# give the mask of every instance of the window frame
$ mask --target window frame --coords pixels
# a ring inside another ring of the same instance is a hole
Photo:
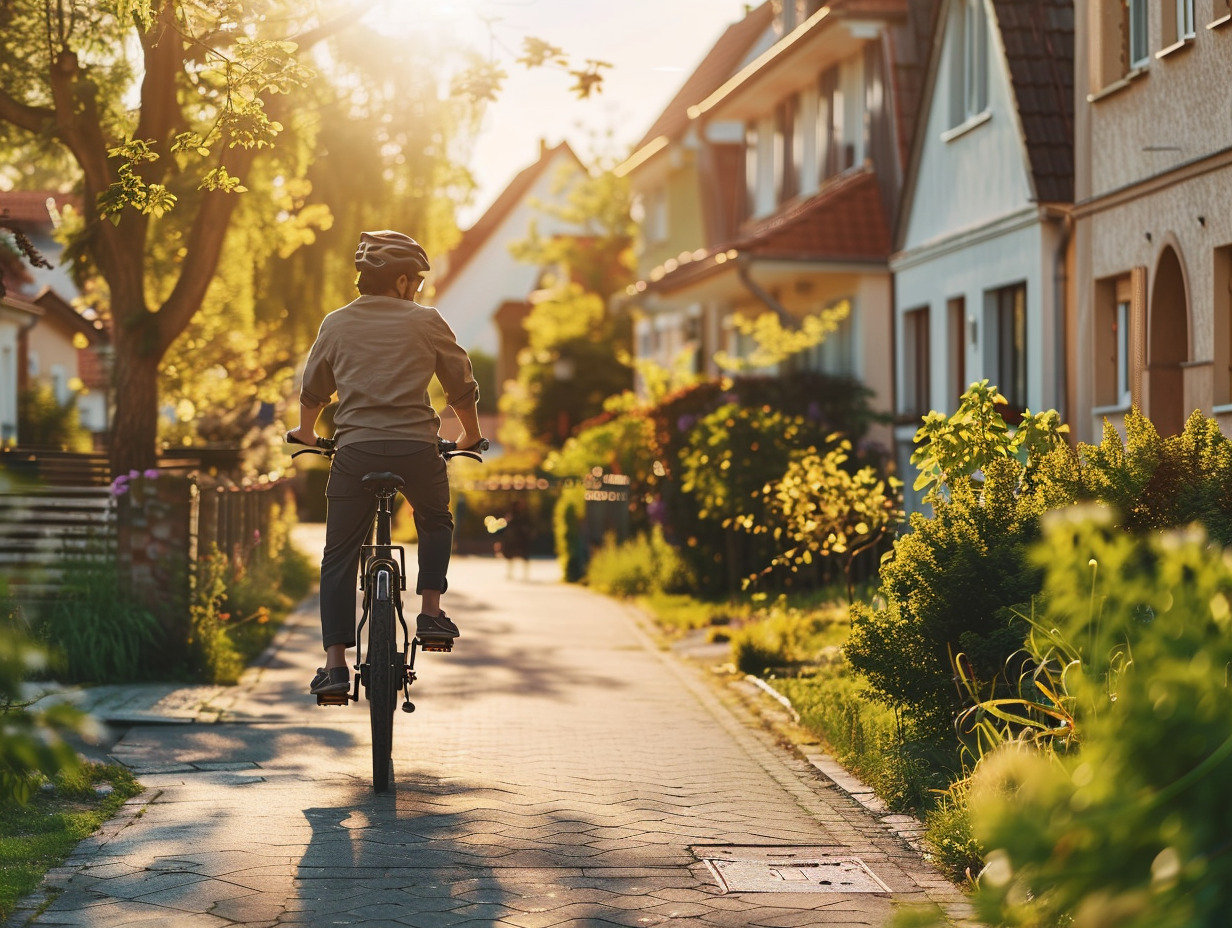
[[[1010,414],[1006,420],[1018,418],[1029,406],[1029,306],[1026,280],[986,291],[986,330],[990,337],[985,353],[994,383],[1005,398]]]
[[[952,48],[950,130],[978,121],[989,109],[989,64],[990,24],[985,0],[956,0],[958,8],[954,13],[952,21],[956,36]]]
[[[904,348],[903,393],[900,406],[900,414],[903,419],[917,419],[925,415],[931,407],[931,335],[930,304],[910,307],[903,314],[903,338]]]

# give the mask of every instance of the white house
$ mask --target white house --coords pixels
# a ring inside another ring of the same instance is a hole
[[[528,238],[533,223],[543,238],[581,231],[544,212],[542,207],[567,203],[571,178],[585,173],[583,165],[565,141],[552,148],[541,141],[540,158],[516,176],[472,228],[464,232],[458,246],[447,256],[431,299],[455,331],[462,346],[468,350],[477,349],[497,358],[497,384],[516,375],[516,351],[526,343],[519,340],[522,322],[529,310],[528,296],[538,287],[544,269],[514,259],[509,246]]]
[[[1073,199],[1073,4],[1064,0],[945,0],[939,13],[896,235],[898,247],[889,264],[895,276],[896,410],[895,442],[901,471],[908,474],[913,435],[927,410],[953,411],[966,385],[988,377],[1008,399],[1007,419],[1029,410],[1056,408],[1067,416],[1066,351],[1066,273],[1072,248],[1066,218]]]
[[[15,411],[18,391],[41,383],[51,388],[59,404],[75,403],[82,426],[95,435],[96,444],[103,445],[109,426],[110,393],[108,368],[109,336],[104,323],[93,309],[80,310],[71,303],[78,293],[68,264],[59,259],[64,247],[54,238],[62,208],[72,200],[68,195],[42,191],[0,191],[0,212],[7,228],[20,230],[52,267],[36,267],[24,261],[10,263],[6,279],[14,302],[28,315],[31,310],[38,315],[20,326],[21,336],[14,342],[17,386],[8,392],[0,379],[0,428],[10,420],[2,418],[9,403]]]
[[[17,442],[18,404],[18,394],[24,379],[21,370],[22,349],[28,332],[39,320],[42,314],[38,307],[23,300],[8,295],[0,299],[0,447],[12,445]]]

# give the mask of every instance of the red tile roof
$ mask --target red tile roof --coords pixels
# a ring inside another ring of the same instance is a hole
[[[689,123],[688,109],[706,98],[730,78],[762,33],[771,25],[773,18],[772,3],[765,2],[740,20],[728,27],[633,149],[636,152],[660,136],[676,138],[683,134]]]
[[[876,174],[867,170],[856,170],[839,176],[817,195],[749,228],[734,244],[737,249],[761,256],[816,260],[886,260],[891,250],[890,227],[881,198]]]
[[[655,270],[647,280],[634,285],[631,291],[671,291],[696,282],[720,270],[728,261],[744,255],[767,259],[822,262],[884,262],[891,251],[890,223],[883,204],[876,172],[858,167],[831,180],[820,192],[766,219],[744,226],[736,238],[719,246],[687,256]]]
[[[447,271],[436,283],[436,300],[441,295],[515,207],[524,201],[536,182],[557,154],[562,152],[575,161],[580,168],[584,167],[566,141],[552,148],[542,145],[539,159],[516,176],[476,223],[463,233],[457,246],[449,253]]]
[[[50,223],[51,218],[47,208],[47,199],[54,199],[58,207],[77,202],[77,198],[71,195],[49,191],[0,191],[0,217],[21,223]]]

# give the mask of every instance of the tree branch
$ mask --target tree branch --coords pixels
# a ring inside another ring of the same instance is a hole
[[[233,212],[237,204],[236,194],[219,191],[206,191],[203,196],[189,234],[179,277],[171,293],[157,314],[158,335],[155,349],[161,357],[189,324],[200,307],[216,270]],[[242,177],[250,169],[256,156],[256,149],[229,149],[222,161],[229,173]]]
[[[54,123],[56,114],[54,109],[30,106],[19,102],[4,91],[0,91],[0,119],[18,127],[37,134],[44,130],[48,123]]]
[[[176,77],[184,61],[184,44],[174,22],[175,6],[174,0],[165,0],[159,11],[154,28],[141,35],[145,69],[140,96],[140,114],[135,139],[154,139],[154,146],[160,157],[157,161],[147,162],[140,166],[139,173],[147,183],[159,183],[167,174],[171,166],[171,155],[167,144],[172,133],[184,123],[182,111],[177,100]]]

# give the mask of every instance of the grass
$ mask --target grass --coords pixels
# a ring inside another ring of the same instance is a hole
[[[127,770],[121,767],[98,764],[88,764],[75,774],[59,777],[49,785],[54,787],[37,792],[27,805],[0,805],[0,922],[8,918],[21,898],[35,890],[48,870],[61,864],[78,844],[112,816],[128,798],[141,792],[142,788]]]

